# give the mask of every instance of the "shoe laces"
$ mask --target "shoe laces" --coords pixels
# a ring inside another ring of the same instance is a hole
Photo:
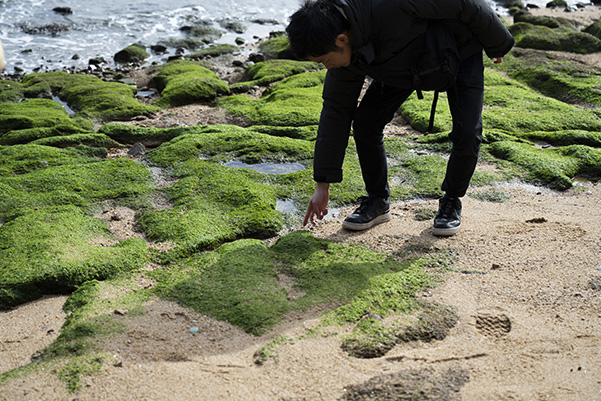
[[[357,198],[357,202],[360,202],[360,206],[355,210],[355,213],[362,213],[366,211],[369,204],[369,197],[365,196],[364,196]]]
[[[443,198],[441,203],[440,212],[441,216],[445,218],[454,217],[458,208],[457,206],[459,198]]]

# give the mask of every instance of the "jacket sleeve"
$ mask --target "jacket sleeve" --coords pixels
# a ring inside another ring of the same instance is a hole
[[[513,37],[498,17],[492,8],[487,4],[485,0],[397,0],[406,12],[416,18],[427,19],[450,19],[459,21],[466,25],[473,35],[482,45],[487,55],[492,58],[504,56],[513,46],[515,41]]]
[[[365,76],[360,73],[356,73],[346,68],[337,68],[327,71],[323,92],[323,104],[315,146],[314,163],[314,181],[319,182],[342,182],[342,166],[348,142],[351,124],[357,105],[358,98],[363,85]]]

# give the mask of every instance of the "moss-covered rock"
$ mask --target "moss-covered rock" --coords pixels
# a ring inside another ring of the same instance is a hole
[[[318,126],[316,125],[311,126],[293,127],[262,126],[250,126],[248,129],[252,131],[267,134],[272,136],[283,137],[288,137],[296,139],[301,139],[309,141],[313,141],[316,139]]]
[[[500,74],[486,69],[485,74],[485,89],[483,117],[483,125],[490,129],[497,129],[513,134],[534,131],[555,131],[574,130],[597,131],[601,130],[601,119],[597,111],[585,109],[543,96],[514,80],[506,78]],[[415,128],[422,131],[426,131],[428,124],[432,97],[431,93],[424,93],[425,100],[419,100],[414,95],[401,106],[401,110]],[[439,101],[436,111],[435,123],[433,132],[451,131],[451,118],[447,101]],[[441,100],[446,97],[441,93]]]
[[[128,240],[114,246],[106,246],[98,242],[98,238],[109,238],[109,232],[105,224],[100,220],[90,217],[74,206],[65,206],[56,208],[43,208],[26,214],[4,224],[0,229],[0,309],[5,309],[38,298],[44,294],[63,293],[71,291],[78,285],[92,279],[104,279],[142,267],[148,257],[145,243],[140,240]]]
[[[283,34],[270,39],[264,41],[260,43],[259,48],[259,52],[265,55],[266,59],[288,59],[297,60],[297,58],[291,50],[289,41],[287,36]]]
[[[269,61],[257,63],[249,67],[246,71],[246,81],[238,83],[232,84],[231,87],[234,92],[246,91],[255,86],[266,86],[272,83],[283,79],[292,75],[299,74],[309,71],[322,69],[319,64],[312,62],[306,62],[287,60],[269,60]]]
[[[510,54],[505,57],[503,63],[494,65],[493,68],[506,72],[512,78],[524,83],[547,96],[572,104],[588,104],[597,107],[601,107],[601,68],[579,62],[570,58],[559,55],[551,55],[546,52],[537,50],[516,48]]]
[[[159,67],[159,71],[153,80],[157,88],[161,92],[161,97],[155,104],[161,107],[171,107],[203,101],[212,100],[216,97],[223,94],[229,94],[229,87],[227,83],[221,80],[217,74],[193,62],[176,60]]]
[[[280,238],[271,248],[256,240],[242,240],[223,245],[216,251],[203,254],[181,261],[176,269],[156,272],[155,277],[159,283],[157,288],[161,296],[175,299],[180,303],[201,313],[231,322],[254,334],[260,334],[271,327],[291,310],[303,310],[313,305],[352,302],[349,306],[336,312],[337,316],[357,322],[368,308],[382,314],[408,311],[417,306],[415,302],[415,293],[429,282],[424,273],[418,269],[419,262],[411,268],[387,259],[385,255],[373,252],[364,247],[317,239],[307,232],[297,231]],[[287,276],[295,283],[292,290],[301,296],[291,298],[280,282],[280,276]]]
[[[57,95],[67,103],[72,109],[76,110],[78,115],[100,120],[128,120],[135,116],[152,114],[158,110],[156,107],[138,102],[134,97],[138,90],[132,86],[114,82],[106,82],[98,78],[87,75],[70,74],[60,71],[59,72],[39,73],[30,74],[24,77],[22,83],[30,95],[50,90],[53,94]]]
[[[82,207],[89,207],[94,203],[107,200],[112,200],[125,204],[144,205],[145,198],[151,191],[152,182],[150,172],[141,164],[128,159],[115,159],[76,164],[68,159],[69,157],[80,158],[78,154],[68,153],[69,149],[61,150],[63,158],[57,155],[53,161],[35,160],[31,157],[11,164],[12,168],[18,168],[34,170],[26,174],[0,176],[0,219],[10,219],[28,212],[32,209],[46,206],[67,205],[74,205]],[[46,149],[46,147],[37,147],[33,145],[26,145],[18,149],[23,155],[34,155],[37,149]],[[50,166],[51,161],[56,165]],[[29,150],[33,148],[33,153]]]
[[[102,125],[97,133],[103,134],[115,141],[122,144],[130,144],[141,143],[148,147],[155,147],[176,137],[188,131],[187,127],[179,127],[164,129],[149,127],[140,127],[116,123],[110,123]]]
[[[150,57],[150,53],[147,52],[145,46],[138,44],[133,44],[121,50],[115,54],[113,58],[115,62],[124,64],[131,63],[139,63]]]
[[[534,15],[524,10],[522,10],[514,15],[514,23],[522,22],[534,25],[547,26],[545,27],[554,28],[565,27],[573,30],[577,30],[581,25],[575,20],[561,17],[545,16]]]
[[[601,172],[601,150],[582,145],[572,145],[554,149],[538,149],[527,144],[503,141],[490,144],[490,152],[497,157],[509,160],[525,169],[528,173],[527,179],[531,181],[549,186],[556,189],[564,190],[572,187],[572,178],[577,175],[599,176]]]
[[[256,124],[263,124],[273,126],[299,126],[314,125],[318,123],[322,105],[322,99],[321,95],[326,71],[319,71],[300,74],[287,78],[265,91],[260,99],[255,99],[246,95],[238,95],[217,99],[216,104],[236,116],[243,116]]]
[[[24,92],[22,86],[19,82],[9,80],[5,80],[1,79],[0,82],[0,103],[7,102],[16,102],[20,100],[25,97]]]
[[[69,118],[67,112],[59,103],[46,99],[32,99],[17,103],[0,103],[0,141],[8,133],[13,133],[18,136],[18,131],[27,129],[46,128],[69,134],[92,128],[92,123],[82,119],[73,119]],[[11,143],[21,143],[18,141]]]
[[[102,133],[77,133],[76,134],[72,134],[57,136],[51,136],[38,139],[32,141],[29,143],[36,145],[52,146],[62,148],[71,147],[81,145],[92,147],[109,149],[110,148],[117,148],[123,146]]]
[[[601,21],[596,21],[585,28],[583,31],[594,36],[599,39],[601,39]]]
[[[148,156],[151,161],[164,167],[175,167],[179,163],[184,163],[190,160],[204,160],[216,163],[221,163],[232,160],[240,161],[245,163],[306,161],[310,160],[313,152],[312,145],[306,141],[282,137],[277,137],[257,132],[251,129],[228,125],[216,125],[212,126],[198,126],[185,129],[178,137],[150,152]]]
[[[213,45],[208,47],[209,48],[202,49],[191,54],[186,56],[186,58],[193,59],[202,59],[208,57],[216,57],[234,53],[234,52],[239,51],[240,48],[237,46],[229,44],[221,44],[217,45]]]
[[[592,35],[585,32],[580,32],[570,29],[561,27],[553,29],[546,26],[534,25],[523,22],[518,22],[509,28],[516,41],[516,47],[529,48],[541,50],[548,50],[563,51],[584,54],[588,54],[601,51],[601,40]]]
[[[245,237],[253,237],[266,238],[275,235],[282,227],[281,213],[275,210],[276,197],[273,188],[261,182],[260,174],[246,169],[237,169],[200,161],[190,161],[187,166],[189,170],[194,170],[193,174],[181,179],[173,186],[164,190],[174,205],[173,209],[153,211],[143,214],[140,220],[141,227],[146,231],[148,238],[162,242],[171,241],[179,246],[171,253],[176,256],[186,256],[198,251],[210,249],[221,243]]]
[[[0,147],[0,176],[9,176],[18,175],[52,167],[64,165],[77,165],[94,161],[84,149],[78,148],[59,149],[51,147],[28,144],[29,145],[20,145]]]

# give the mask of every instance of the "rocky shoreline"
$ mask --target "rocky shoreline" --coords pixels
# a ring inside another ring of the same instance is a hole
[[[519,45],[499,65],[487,64],[482,158],[467,199],[466,232],[447,241],[437,241],[428,231],[446,161],[450,115],[444,101],[437,110],[434,131],[424,134],[429,114],[429,101],[408,100],[386,132],[394,221],[364,233],[349,233],[339,228],[339,212],[350,210],[363,188],[352,142],[345,163],[345,181],[332,189],[332,218],[315,227],[299,230],[302,211],[313,188],[311,165],[325,72],[317,64],[286,59],[286,39],[280,35],[245,47],[209,46],[204,53],[159,64],[112,69],[101,64],[77,72],[55,71],[12,76],[0,81],[0,317],[7,325],[35,303],[63,309],[66,314],[42,325],[46,337],[41,341],[38,326],[33,336],[41,345],[29,363],[17,348],[33,328],[23,326],[0,343],[11,357],[0,377],[1,400],[36,399],[39,386],[47,399],[127,399],[133,389],[155,399],[169,399],[156,384],[176,389],[174,399],[190,399],[194,388],[173,384],[177,377],[199,382],[207,399],[290,399],[304,393],[308,399],[364,399],[368,394],[398,391],[399,398],[427,385],[432,396],[448,400],[463,392],[481,400],[486,384],[494,386],[495,399],[530,399],[547,394],[543,385],[531,390],[524,373],[532,364],[558,395],[565,384],[550,372],[556,362],[564,370],[584,357],[591,376],[577,377],[576,399],[587,399],[594,391],[599,354],[581,351],[600,339],[591,329],[598,306],[598,283],[592,210],[598,210],[601,157],[601,69],[592,61],[601,54],[601,39],[581,29],[598,25],[599,7],[589,5],[582,10],[550,16],[548,10],[531,11],[507,22]],[[519,393],[500,385],[486,361],[514,379]],[[267,163],[305,168],[267,174],[254,167]],[[525,362],[516,373],[506,357],[517,348]],[[533,310],[545,315],[532,321],[544,329],[529,335],[528,319]],[[561,325],[560,344],[547,335]]]

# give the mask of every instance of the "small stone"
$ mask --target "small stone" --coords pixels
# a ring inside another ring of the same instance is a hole
[[[189,329],[189,332],[193,334],[197,334],[199,331],[199,327],[193,327]]]
[[[264,54],[260,53],[251,53],[248,58],[249,60],[255,63],[261,62],[265,61],[265,57]]]
[[[496,263],[493,263],[491,269],[494,270],[501,269],[501,265]]]
[[[127,310],[121,309],[116,309],[115,311],[114,309],[114,314],[123,316],[127,314]]]
[[[127,154],[133,157],[140,156],[146,153],[146,147],[141,143],[137,143],[127,152]]]
[[[113,366],[116,367],[123,367],[123,362],[121,361],[116,362]]]
[[[56,7],[51,10],[54,11],[56,13],[63,15],[69,15],[74,13],[70,7]]]

